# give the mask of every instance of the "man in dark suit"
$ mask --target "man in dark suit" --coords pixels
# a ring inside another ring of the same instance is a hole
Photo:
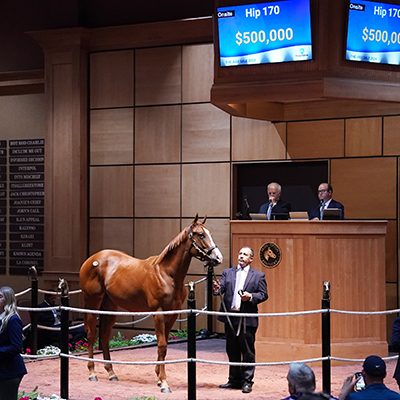
[[[393,324],[391,338],[391,350],[395,352],[400,352],[400,317],[397,317],[394,322]],[[400,389],[400,357],[397,362],[396,368],[393,376],[397,382],[397,383]]]
[[[60,330],[51,330],[41,329],[38,336],[38,347],[41,348],[49,345],[60,346]],[[57,310],[46,310],[38,312],[38,325],[40,325],[57,328],[61,328],[61,322]],[[69,334],[71,335],[70,348],[74,349],[77,342],[86,338],[86,332],[83,326],[75,328],[69,327]],[[38,308],[54,307],[56,304],[56,293],[46,293],[42,303],[38,304]]]
[[[265,274],[250,267],[251,262],[253,261],[254,253],[252,249],[248,247],[244,247],[239,251],[238,262],[238,266],[224,270],[220,281],[214,279],[213,284],[214,294],[219,294],[224,295],[221,303],[220,312],[234,312],[238,313],[238,317],[218,316],[218,320],[225,323],[226,349],[228,356],[230,362],[236,362],[255,363],[255,336],[258,326],[258,316],[243,317],[239,315],[242,313],[248,313],[257,314],[258,310],[258,304],[268,299],[267,286],[265,278]],[[219,386],[220,388],[237,389],[242,389],[242,393],[250,393],[252,389],[255,366],[229,366],[229,378],[227,383]]]
[[[288,217],[291,208],[291,204],[285,202],[280,199],[282,190],[281,185],[275,182],[273,182],[268,185],[267,190],[269,201],[261,206],[259,212],[261,214],[266,214],[269,221],[275,219],[274,215],[281,214],[287,214]],[[281,219],[278,215],[276,219]]]
[[[338,208],[342,211],[339,219],[344,220],[344,208],[343,204],[332,199],[333,189],[330,183],[321,183],[318,188],[318,194],[319,202],[314,204],[311,208],[308,213],[309,220],[318,220],[322,219],[322,214],[324,209],[331,208]]]

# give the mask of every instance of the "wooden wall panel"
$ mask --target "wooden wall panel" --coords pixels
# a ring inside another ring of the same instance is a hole
[[[66,168],[66,166],[74,165],[72,133],[73,119],[71,118],[73,107],[73,103],[71,86],[72,72],[73,69],[71,64],[60,64],[53,67],[53,89],[54,93],[53,102],[53,113],[52,152],[47,155],[46,164],[47,170],[51,173],[52,177],[45,173],[45,187],[47,191],[51,186],[53,206],[50,211],[52,215],[51,220],[58,222],[52,226],[50,233],[52,240],[52,245],[49,253],[44,255],[56,257],[62,259],[68,259],[72,254],[74,250],[72,244],[73,220],[71,216],[73,212],[73,202],[71,189],[74,184],[74,176],[72,168]],[[51,222],[46,218],[45,223]],[[48,179],[51,178],[51,185]],[[64,229],[59,229],[61,225]],[[44,144],[48,145],[47,140]]]
[[[362,158],[331,160],[331,180],[334,190],[333,197],[345,205],[345,215],[346,219],[395,219],[397,210],[397,198],[396,194],[397,188],[396,157],[389,158]]]
[[[213,80],[214,64],[213,62],[214,48],[213,44],[205,44],[201,45],[188,45],[182,47],[182,103],[205,102],[210,102],[210,93]],[[203,60],[207,60],[207,62],[203,62]]]
[[[239,161],[272,160],[279,160],[286,159],[286,123],[278,123],[274,124],[268,121],[233,117],[232,120],[232,161]]]
[[[326,158],[335,157],[344,157],[344,120],[339,119],[337,120],[318,121],[306,122],[291,122],[287,123],[287,145],[288,157],[292,159]]]
[[[135,111],[135,164],[151,163],[155,164],[180,162],[181,156],[181,106],[163,106],[161,107],[149,107],[137,108]]]
[[[93,254],[103,249],[114,249],[123,251],[130,255],[133,255],[133,245],[134,241],[133,232],[133,219],[91,219],[90,222],[89,253]]]
[[[216,163],[214,164],[188,164],[182,166],[182,216],[187,218],[194,217],[196,213],[210,217],[220,217],[229,218],[230,202],[230,167],[229,163]]]
[[[400,155],[400,116],[393,116],[389,117],[384,117],[383,144],[383,155]]]
[[[165,47],[136,50],[135,69],[135,99],[136,105],[176,104],[181,102],[181,46],[172,46],[170,47]]]
[[[90,114],[90,165],[125,164],[133,164],[133,108],[125,108],[123,109],[114,109],[92,110]]]
[[[205,225],[210,231],[212,235],[214,242],[218,247],[222,254],[224,258],[223,263],[215,268],[215,272],[218,276],[222,274],[223,269],[229,268],[230,264],[230,226],[229,219],[217,219],[207,218]],[[190,266],[189,273],[194,275],[198,274],[200,275],[204,275],[204,262],[198,261],[200,260],[193,259]],[[183,227],[188,225],[192,222],[193,218],[191,219],[186,218],[182,220],[182,225]],[[203,218],[203,215],[200,217]]]
[[[160,254],[164,249],[181,231],[180,219],[135,219],[135,233],[136,231],[135,239],[134,254],[136,258],[144,259],[154,255]]]
[[[91,167],[90,172],[90,217],[112,217],[116,218],[125,217],[133,217],[133,166],[110,166],[106,167]]]
[[[169,218],[180,217],[180,165],[147,165],[135,167],[135,217]]]
[[[347,119],[345,122],[345,157],[362,156],[377,156],[382,154],[382,118],[378,117],[374,118],[367,118]]]
[[[208,103],[206,104],[183,105],[182,110],[182,162],[226,161],[230,161],[230,116],[224,112],[212,105]]]
[[[133,78],[134,64],[134,55],[133,50],[98,53],[92,53],[90,56],[90,108],[125,107],[133,106],[134,100]]]
[[[32,139],[43,138],[46,127],[46,98],[44,94],[28,94],[30,95],[0,96],[0,137],[4,140],[30,138]]]

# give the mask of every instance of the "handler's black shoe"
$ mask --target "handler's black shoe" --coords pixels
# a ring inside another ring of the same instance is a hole
[[[242,388],[242,392],[245,393],[250,393],[252,390],[252,385],[247,383],[245,383]]]
[[[241,389],[241,386],[233,384],[234,383],[228,382],[225,384],[223,384],[219,385],[219,388],[232,389]]]

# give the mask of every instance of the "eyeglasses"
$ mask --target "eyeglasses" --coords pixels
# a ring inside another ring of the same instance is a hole
[[[326,189],[322,189],[324,190],[318,190],[318,193],[323,193],[329,191]]]

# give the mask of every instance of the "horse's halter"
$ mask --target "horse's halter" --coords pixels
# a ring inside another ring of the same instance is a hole
[[[189,237],[191,241],[191,244],[189,250],[193,247],[202,255],[200,256],[193,256],[197,259],[201,261],[206,261],[208,265],[209,264],[218,264],[212,259],[211,259],[210,255],[214,249],[218,247],[219,246],[215,245],[207,249],[201,247],[194,239],[192,231],[191,226],[189,226]]]

